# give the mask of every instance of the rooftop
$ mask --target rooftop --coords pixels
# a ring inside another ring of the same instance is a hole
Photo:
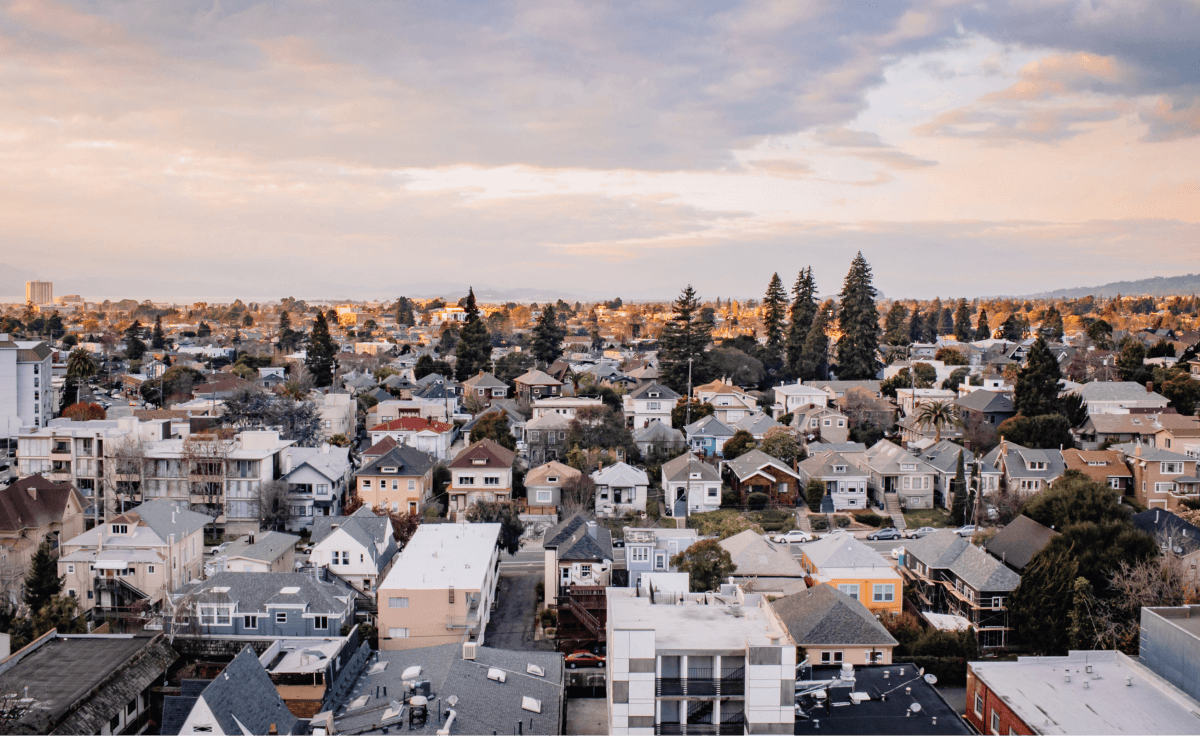
[[[637,590],[630,588],[608,588],[608,621],[611,630],[655,630],[655,648],[659,655],[705,651],[742,652],[749,646],[754,647],[787,645],[784,633],[761,608],[762,596],[755,594],[721,596],[711,593],[685,595],[681,603],[653,603],[649,597],[637,597]]]
[[[861,602],[830,585],[821,584],[798,593],[773,600],[769,604],[781,621],[797,646],[867,646],[892,647],[898,643]]]
[[[837,667],[821,666],[812,667],[810,685],[805,690],[824,691],[826,699],[818,700],[816,691],[799,699],[804,713],[797,715],[793,733],[798,734],[903,734],[924,735],[973,733],[969,726],[913,664],[897,663],[890,665],[854,666],[852,673],[853,681],[839,679],[843,670]],[[920,704],[919,710],[912,712],[914,704]]]
[[[268,531],[244,536],[229,544],[224,551],[224,555],[229,558],[240,557],[272,563],[284,555],[288,550],[293,549],[300,540],[300,536],[273,531]]]
[[[425,524],[420,526],[379,588],[391,590],[444,589],[451,587],[461,590],[480,590],[488,574],[490,562],[495,551],[501,527],[499,523],[449,524]]]

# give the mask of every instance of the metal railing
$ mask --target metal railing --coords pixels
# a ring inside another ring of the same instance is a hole
[[[718,724],[706,723],[661,723],[655,725],[655,734],[660,734],[664,736],[740,736],[745,733],[745,725],[740,715],[737,720],[724,721]]]
[[[660,697],[719,697],[744,696],[745,690],[744,668],[723,671],[721,678],[715,678],[711,669],[694,668],[689,670],[689,678],[656,678],[656,695]]]

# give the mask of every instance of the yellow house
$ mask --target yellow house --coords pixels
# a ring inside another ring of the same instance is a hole
[[[898,571],[879,553],[847,533],[828,535],[819,540],[801,546],[801,562],[811,583],[827,583],[859,601],[874,614],[899,614],[902,610],[902,578]]]
[[[355,474],[358,496],[367,507],[379,514],[396,513],[420,514],[432,491],[432,470],[436,461],[432,456],[408,446],[397,445],[381,455],[368,459],[368,463]]]

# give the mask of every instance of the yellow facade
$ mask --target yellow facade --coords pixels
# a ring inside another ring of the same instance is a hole
[[[404,513],[420,513],[423,509],[430,486],[431,473],[424,476],[404,476],[392,475],[360,476],[357,480],[357,495],[371,510],[381,514],[393,512]]]
[[[812,582],[829,584],[851,595],[861,602],[874,614],[899,615],[903,609],[903,580],[899,572],[889,566],[859,569],[851,568],[841,568],[821,570],[802,551],[800,561]]]

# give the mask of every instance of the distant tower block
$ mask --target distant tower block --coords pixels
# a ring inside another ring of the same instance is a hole
[[[46,281],[28,281],[26,284],[26,301],[31,302],[36,305],[46,305],[53,304],[53,286],[52,282]]]

